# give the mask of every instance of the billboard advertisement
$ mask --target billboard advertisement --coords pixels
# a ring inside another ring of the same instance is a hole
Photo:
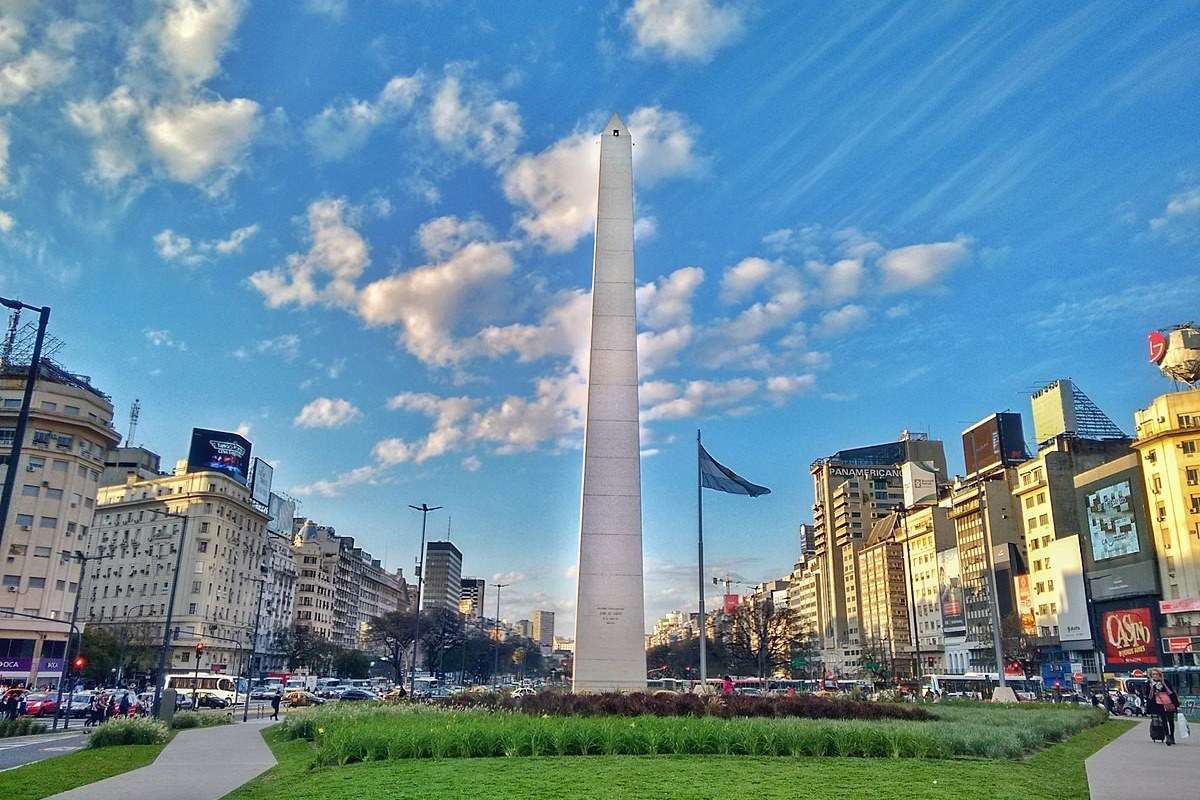
[[[948,635],[960,635],[966,633],[965,606],[960,567],[959,554],[957,549],[948,549],[937,554],[939,581],[939,597],[943,626],[943,634]]]
[[[296,500],[271,492],[268,503],[268,510],[269,520],[267,524],[268,529],[274,533],[291,538],[293,534],[293,522],[296,510]]]
[[[905,506],[911,508],[921,503],[932,502],[936,501],[937,491],[936,470],[930,464],[906,461],[901,466],[903,493]]]
[[[1187,613],[1200,611],[1200,597],[1189,597],[1179,599],[1159,601],[1159,606],[1160,612],[1164,614]]]
[[[1102,615],[1101,624],[1107,662],[1114,665],[1135,664],[1158,664],[1158,659],[1152,625],[1153,626],[1151,609],[1147,607],[1134,608],[1105,611]]]
[[[1036,619],[1034,614],[1030,586],[1029,575],[1023,574],[1014,576],[1015,592],[1018,613],[1022,631],[1026,635],[1033,635],[1037,633]]]
[[[1000,412],[987,417],[966,430],[962,435],[966,474],[972,474],[1000,464],[1007,466],[1018,464],[1026,459],[1021,416],[1014,412]]]
[[[251,445],[245,438],[235,433],[198,428],[194,428],[187,463],[188,471],[198,471],[209,470],[222,472],[244,484],[248,481]]]
[[[1053,540],[1046,548],[1058,578],[1055,582],[1060,640],[1064,642],[1090,640],[1092,635],[1079,540],[1077,534]]]
[[[251,476],[250,481],[252,502],[260,508],[266,509],[269,507],[273,478],[273,467],[261,458],[255,457],[252,461]]]
[[[739,594],[725,594],[723,597],[723,601],[724,613],[727,615],[732,615],[736,612],[739,601]]]
[[[1100,489],[1087,495],[1086,508],[1093,559],[1096,561],[1139,553],[1138,535],[1132,499],[1133,494],[1130,481],[1126,480]]]
[[[1155,560],[1144,560],[1123,566],[1095,569],[1089,579],[1093,600],[1100,601],[1157,593],[1157,565]]]

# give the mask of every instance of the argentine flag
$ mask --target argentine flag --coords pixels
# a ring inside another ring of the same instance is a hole
[[[719,463],[706,451],[698,441],[699,455],[699,466],[700,482],[703,487],[728,493],[746,495],[753,497],[770,493],[770,488],[753,484]]]

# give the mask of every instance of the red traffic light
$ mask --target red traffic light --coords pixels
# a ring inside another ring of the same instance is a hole
[[[195,649],[196,653],[199,654],[203,653],[205,646],[204,642],[196,642]]]
[[[72,661],[72,667],[76,670],[82,670],[86,665],[86,659],[82,656],[76,656]]]

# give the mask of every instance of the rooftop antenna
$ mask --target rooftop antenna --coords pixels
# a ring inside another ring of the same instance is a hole
[[[0,366],[7,366],[11,360],[14,343],[20,318],[20,309],[16,309],[11,312],[2,348],[0,351]]]
[[[129,422],[129,431],[126,440],[126,446],[132,447],[136,446],[134,442],[134,435],[135,435],[140,414],[140,399],[135,399],[130,407]]]

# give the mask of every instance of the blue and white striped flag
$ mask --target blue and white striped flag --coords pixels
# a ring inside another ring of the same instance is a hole
[[[699,455],[699,469],[701,485],[706,488],[729,493],[745,495],[752,497],[770,493],[770,488],[754,484],[741,477],[728,468],[715,461],[698,441]]]

